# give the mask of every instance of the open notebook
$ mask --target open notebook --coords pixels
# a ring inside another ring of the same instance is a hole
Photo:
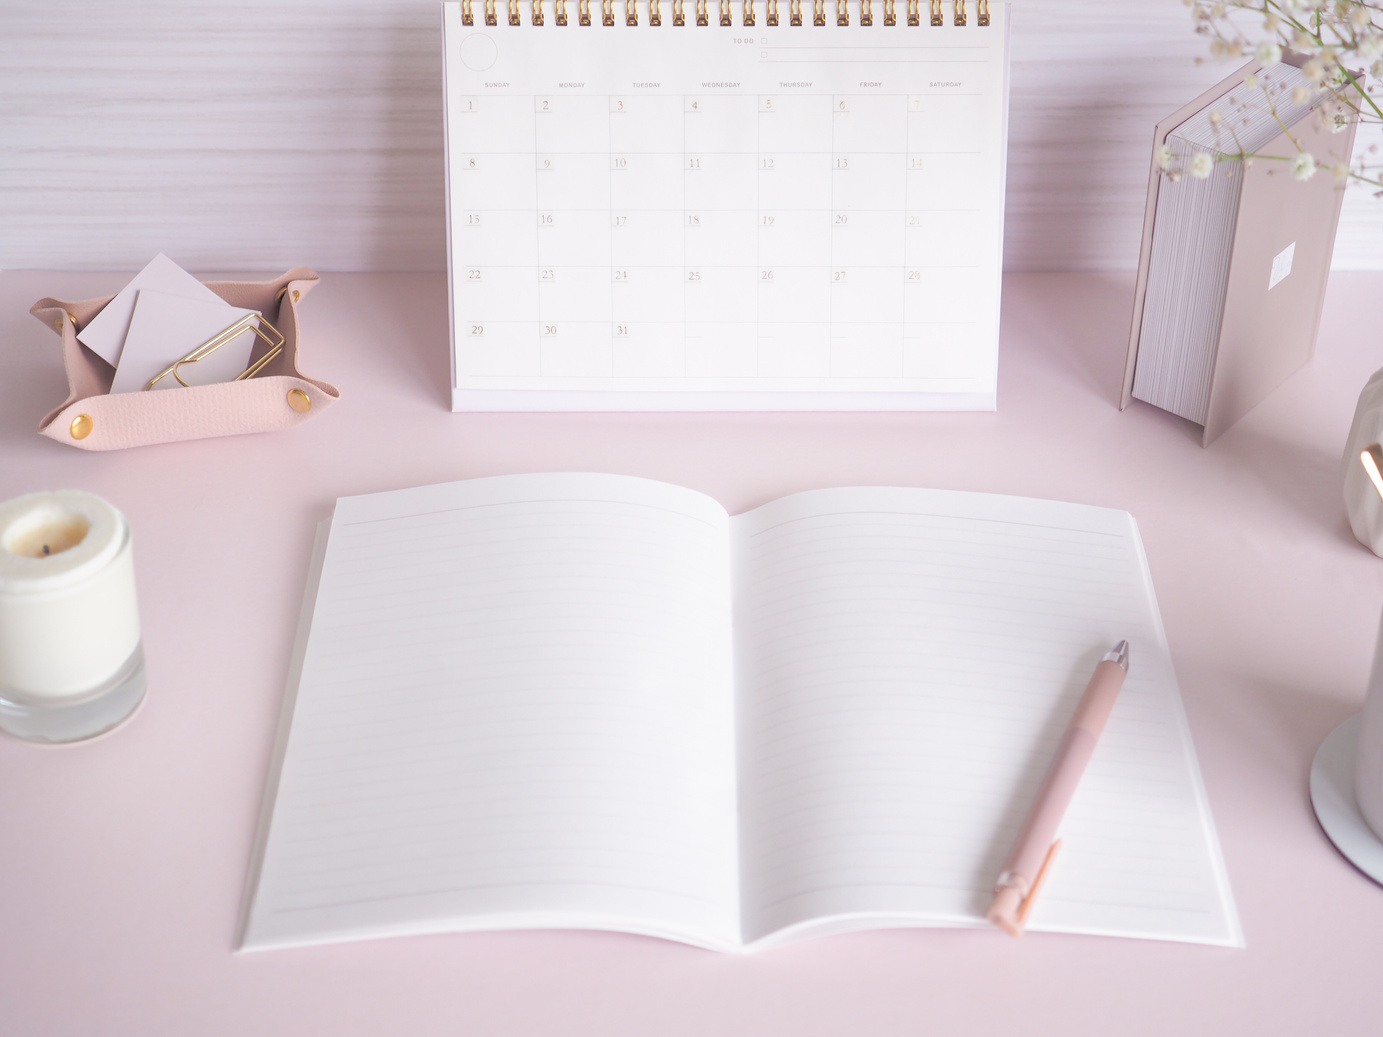
[[[1242,940],[1136,528],[1127,512],[1012,497],[912,489],[832,489],[795,494],[733,518],[712,498],[667,484],[607,475],[557,474],[491,478],[339,499],[305,602],[304,620],[247,895],[244,948],[262,948],[389,935],[506,928],[596,928],[647,934],[719,949],[757,947],[824,932],[887,926],[980,926],[991,888],[1095,661],[1120,637],[1133,645],[1129,679],[1063,828],[1064,851],[1029,928],[1238,945]]]

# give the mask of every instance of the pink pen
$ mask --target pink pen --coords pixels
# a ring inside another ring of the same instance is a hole
[[[1014,937],[1021,935],[1037,891],[1056,848],[1055,835],[1115,703],[1128,669],[1128,642],[1122,639],[1097,665],[1015,847],[996,884],[994,899],[985,917]]]

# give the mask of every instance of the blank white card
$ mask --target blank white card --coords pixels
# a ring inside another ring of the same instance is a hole
[[[1008,29],[1006,4],[972,5],[958,26],[957,5],[944,3],[943,24],[932,26],[928,4],[910,26],[907,4],[831,4],[819,26],[812,6],[737,0],[703,8],[710,24],[698,25],[696,4],[632,2],[592,6],[527,2],[497,5],[490,25],[483,4],[443,4],[454,409],[990,409],[995,400],[1006,140]]]

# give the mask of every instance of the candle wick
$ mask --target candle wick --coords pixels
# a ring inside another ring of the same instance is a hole
[[[49,556],[51,553],[50,547],[48,544],[44,544],[42,548],[43,554],[45,556]]]

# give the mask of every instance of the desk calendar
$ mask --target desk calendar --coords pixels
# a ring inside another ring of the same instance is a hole
[[[783,3],[604,2],[444,3],[449,257],[455,410],[989,409],[995,401],[1007,116],[1008,18],[1003,4]]]

